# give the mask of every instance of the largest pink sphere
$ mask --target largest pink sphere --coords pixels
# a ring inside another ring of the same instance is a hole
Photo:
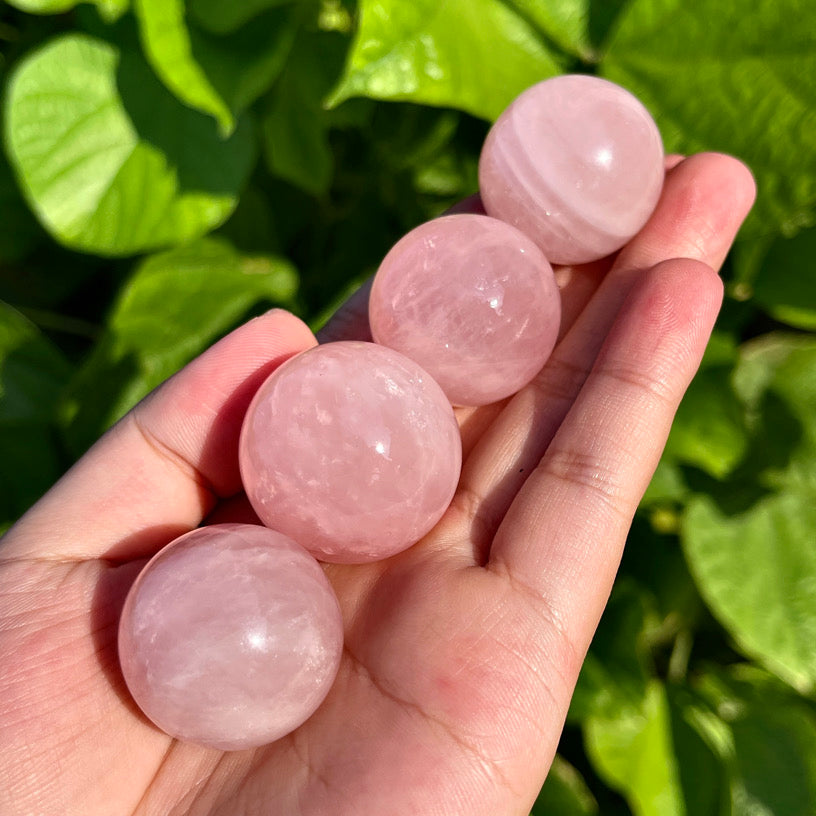
[[[242,430],[239,449],[241,474],[247,496],[262,522],[291,536],[321,560],[345,563],[360,563],[388,557],[412,545],[430,530],[446,510],[457,486],[461,463],[461,439],[453,411],[438,384],[414,362],[390,349],[370,343],[349,341],[325,344],[301,353],[276,370],[260,388],[248,410]]]
[[[335,678],[342,652],[343,634],[339,605],[320,564],[301,547],[281,534],[257,525],[223,524],[193,530],[161,550],[144,568],[128,594],[119,626],[119,658],[128,689],[145,714],[162,730],[179,739],[225,751],[264,746],[295,729],[310,716],[326,696]]]
[[[482,150],[479,167],[480,194],[487,213],[516,226],[539,244],[551,264],[570,264],[589,262],[618,250],[643,227],[657,204],[664,178],[664,156],[660,133],[650,114],[638,99],[617,84],[594,76],[566,75],[546,80],[526,90],[501,114],[489,133]]]

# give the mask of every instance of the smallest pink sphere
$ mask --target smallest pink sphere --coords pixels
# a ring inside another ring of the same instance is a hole
[[[413,229],[392,248],[377,271],[370,296],[369,315],[373,339],[415,360],[435,378],[453,404],[474,406],[491,403],[513,394],[530,381],[547,361],[557,338],[561,313],[560,297],[551,266],[537,246],[516,228],[482,214],[455,214],[436,219]]]
[[[119,627],[119,659],[128,688],[139,707],[161,730],[178,739],[222,750],[253,748],[272,742],[297,728],[315,711],[330,690],[340,662],[343,639],[342,619],[337,599],[319,563],[292,539],[259,525],[223,524],[195,529],[163,548],[143,569],[127,596]]]

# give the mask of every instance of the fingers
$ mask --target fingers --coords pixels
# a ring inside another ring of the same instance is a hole
[[[268,374],[288,357],[315,344],[314,336],[302,322],[287,312],[276,310],[251,321],[230,334],[158,388],[98,441],[89,451],[3,538],[0,559],[31,558],[78,560],[100,557],[122,561],[150,555],[177,535],[198,525],[220,497],[233,495],[241,489],[237,455],[240,426],[249,401]]]
[[[722,154],[701,153],[680,162],[667,174],[663,192],[655,212],[643,229],[620,252],[597,292],[587,304],[573,330],[570,345],[560,353],[567,365],[587,367],[593,356],[587,353],[587,347],[597,350],[617,310],[642,271],[670,258],[688,258],[700,261],[715,270],[719,270],[745,217],[752,207],[756,192],[754,180],[749,170],[738,160]]]
[[[632,517],[656,466],[680,400],[698,366],[721,302],[722,284],[710,268],[696,261],[680,259],[665,262],[645,273],[623,305],[574,404],[537,467],[532,472],[498,528],[489,557],[489,568],[505,574],[543,600],[567,637],[581,650],[587,647],[611,586]]]
[[[667,176],[666,188],[654,215],[641,233],[621,251],[615,266],[633,269],[649,267],[669,257],[696,258],[718,271],[725,259],[739,227],[753,204],[756,194],[755,182],[747,167],[734,157],[716,153],[700,153],[683,160]]]
[[[535,381],[516,395],[472,452],[463,469],[459,495],[453,501],[474,544],[476,561],[483,561],[493,535],[515,495],[542,456],[583,385],[600,348],[625,299],[646,268],[685,253],[711,267],[718,268],[754,199],[753,180],[744,165],[729,157],[713,154],[703,154],[685,160],[668,174],[662,198],[653,218],[619,255],[595,293]]]
[[[599,260],[575,266],[562,266],[554,268],[556,279],[560,292],[562,303],[562,316],[558,339],[564,337],[588,303],[615,261],[615,257],[607,257]],[[679,165],[684,159],[682,155],[672,154],[665,157],[665,169],[667,173]]]

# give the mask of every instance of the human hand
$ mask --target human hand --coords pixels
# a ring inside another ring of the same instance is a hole
[[[470,815],[527,814],[552,760],[580,666],[609,593],[633,513],[658,461],[675,409],[700,360],[722,298],[716,274],[754,197],[753,182],[744,167],[729,157],[703,153],[682,161],[669,172],[661,202],[647,226],[613,259],[557,272],[564,302],[563,338],[535,382],[502,404],[459,412],[466,455],[460,486],[447,514],[426,538],[401,555],[369,565],[326,565],[343,610],[346,645],[340,672],[327,700],[299,730],[266,748],[226,754],[173,740],[155,728],[134,705],[121,678],[116,655],[117,620],[128,589],[147,559],[170,540],[201,523],[254,520],[239,486],[237,443],[241,420],[254,390],[281,361],[315,343],[305,326],[287,313],[274,311],[236,330],[154,392],[110,431],[9,531],[0,544],[0,757],[0,811],[4,814],[193,814]],[[326,340],[366,336],[363,294],[325,329]]]

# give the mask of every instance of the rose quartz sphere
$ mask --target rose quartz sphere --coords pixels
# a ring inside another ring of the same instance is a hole
[[[222,524],[196,529],[175,540],[153,557],[137,578],[126,600],[119,627],[119,659],[128,688],[140,708],[158,727],[173,737],[224,751],[264,746],[300,726],[324,700],[335,678],[342,653],[343,631],[338,601],[319,563],[295,542],[278,532],[256,525]]]
[[[330,343],[310,349],[284,363],[263,384],[250,404],[242,430],[239,448],[241,474],[247,496],[262,522],[291,536],[321,560],[342,563],[360,563],[385,558],[411,546],[435,525],[447,508],[457,485],[461,464],[461,439],[453,411],[439,386],[417,364],[397,352],[371,343],[349,341]]]
[[[479,175],[481,196],[487,213],[518,227],[535,241],[552,264],[577,264],[601,258],[619,249],[643,227],[657,204],[664,178],[664,154],[659,130],[647,110],[632,94],[610,81],[586,75],[565,75],[546,80],[526,90],[502,113],[489,132],[480,156]]]
[[[375,276],[369,302],[369,320],[374,341],[398,350],[418,363],[434,377],[453,404],[475,406],[495,402],[518,391],[542,368],[556,341],[560,320],[560,299],[552,268],[538,247],[519,230],[501,221],[479,214],[454,214],[425,223],[404,236],[388,253]]]

